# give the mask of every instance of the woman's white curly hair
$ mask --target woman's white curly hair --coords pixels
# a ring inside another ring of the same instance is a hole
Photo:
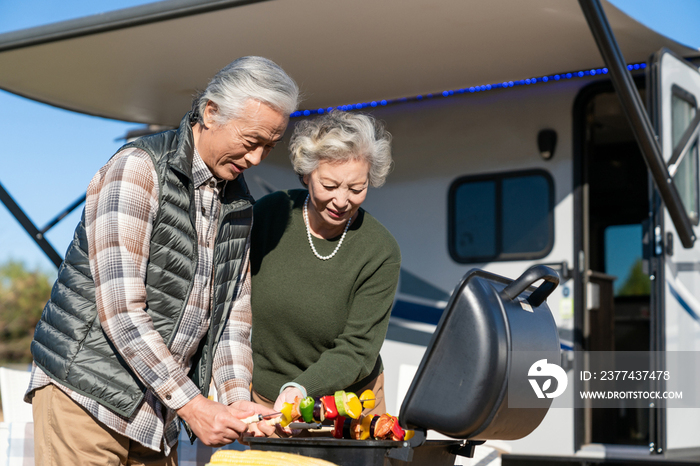
[[[303,177],[310,174],[317,168],[320,161],[336,163],[352,160],[366,160],[369,165],[369,182],[372,187],[381,187],[392,168],[391,143],[391,134],[386,131],[383,124],[370,115],[366,114],[340,111],[333,111],[316,118],[302,121],[296,124],[290,142],[290,158],[294,169],[304,185]]]

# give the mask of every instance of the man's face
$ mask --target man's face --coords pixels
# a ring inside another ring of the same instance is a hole
[[[269,153],[283,135],[288,123],[288,117],[265,104],[250,99],[244,108],[242,117],[230,120],[222,125],[215,123],[216,105],[211,102],[208,103],[203,116],[204,125],[200,125],[198,131],[195,131],[195,144],[201,157],[212,173],[217,179],[226,180],[233,180],[246,169],[259,164]]]

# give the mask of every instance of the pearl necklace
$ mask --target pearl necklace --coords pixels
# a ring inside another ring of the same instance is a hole
[[[346,225],[343,233],[335,249],[330,255],[326,256],[321,256],[317,251],[313,243],[312,236],[309,224],[308,215],[308,204],[310,196],[308,194],[304,203],[303,214],[308,240],[311,247],[312,251],[317,258],[321,260],[326,260],[330,259],[337,253],[341,246],[346,235],[352,220],[352,216],[348,221]]]

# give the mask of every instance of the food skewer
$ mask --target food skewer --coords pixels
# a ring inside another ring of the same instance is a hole
[[[294,429],[301,429],[312,430],[316,432],[329,432],[334,431],[335,427],[331,425],[324,425],[320,423],[291,422],[288,426],[289,428]]]
[[[273,418],[279,418],[282,414],[280,411],[275,413],[266,414],[264,415],[260,414],[256,414],[240,420],[243,421],[241,422],[248,424],[259,422],[265,420],[269,420]]]
[[[362,415],[363,410],[370,410],[374,408],[376,401],[380,401],[383,397],[376,397],[371,390],[367,390],[359,397],[354,393],[339,390],[333,395],[314,398],[306,397],[302,399],[296,397],[293,403],[285,402],[279,413],[273,413],[265,415],[254,415],[242,420],[247,423],[264,422],[271,426],[278,425],[295,429],[303,429],[316,432],[331,432],[335,438],[341,438],[361,440],[373,439],[382,440],[404,440],[411,437],[414,431],[404,431],[399,425],[397,417],[386,414],[380,415],[374,414]],[[333,421],[333,425],[323,424],[324,421]]]

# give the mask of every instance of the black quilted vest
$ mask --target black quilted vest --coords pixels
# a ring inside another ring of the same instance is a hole
[[[83,216],[58,272],[58,277],[36,330],[31,346],[34,361],[48,375],[62,384],[96,401],[116,413],[130,418],[143,399],[146,389],[106,337],[100,325],[95,302],[95,288],[89,267],[88,246]],[[169,348],[176,333],[192,287],[198,257],[195,224],[195,206],[192,176],[193,139],[188,113],[178,129],[143,138],[126,145],[142,148],[150,154],[158,175],[159,191],[159,211],[153,228],[146,279],[147,299],[147,312]],[[222,205],[214,254],[214,279],[211,308],[211,325],[192,361],[190,376],[206,398],[211,378],[212,360],[233,300],[245,247],[252,223],[252,199],[243,178],[239,176],[236,180],[227,183],[222,196]]]

